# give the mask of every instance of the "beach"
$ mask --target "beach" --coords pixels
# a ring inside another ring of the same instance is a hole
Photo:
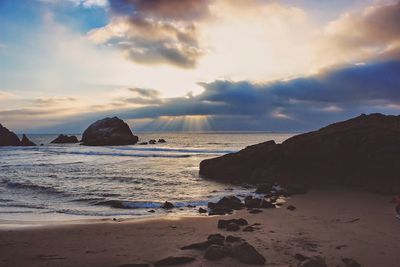
[[[184,266],[247,266],[230,257],[215,261],[204,260],[204,252],[196,250],[180,250],[183,246],[206,240],[209,234],[219,233],[225,236],[231,235],[241,237],[255,247],[266,259],[266,266],[297,266],[298,262],[293,256],[298,253],[307,256],[323,256],[328,266],[342,266],[341,258],[352,258],[364,266],[398,266],[399,252],[400,221],[395,218],[389,195],[381,195],[360,190],[337,187],[325,187],[311,189],[307,194],[292,196],[281,208],[264,210],[258,214],[251,214],[245,209],[238,211],[231,215],[221,216],[184,217],[171,214],[147,219],[119,219],[115,221],[108,219],[61,222],[49,225],[43,224],[12,224],[2,221],[0,233],[0,266],[58,266],[90,266],[105,267],[145,263],[151,264],[161,259],[171,256],[193,256],[197,260]],[[218,219],[245,218],[250,224],[259,223],[254,232],[237,232],[230,232],[217,228]],[[291,211],[286,208],[291,204],[297,208]]]

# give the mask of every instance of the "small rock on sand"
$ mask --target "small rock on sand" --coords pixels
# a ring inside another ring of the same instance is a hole
[[[231,255],[238,260],[243,263],[247,264],[260,265],[264,265],[266,261],[265,257],[258,252],[255,248],[248,243],[246,242],[241,242],[238,244],[233,246],[232,248]]]
[[[292,205],[290,205],[286,208],[291,211],[297,210],[296,209],[296,207]]]
[[[165,201],[167,202],[164,202],[161,206],[161,208],[166,209],[171,209],[175,207],[171,202]]]

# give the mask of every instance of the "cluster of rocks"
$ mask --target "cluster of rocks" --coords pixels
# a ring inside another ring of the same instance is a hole
[[[0,146],[36,146],[36,144],[29,140],[29,139],[24,133],[21,140],[19,138],[16,134],[0,124]]]
[[[141,142],[137,144],[142,145],[155,144],[158,143],[166,143],[166,140],[164,139],[158,139],[158,141],[154,139],[152,139],[147,142]]]
[[[51,143],[56,144],[68,144],[79,143],[79,141],[77,137],[75,136],[71,136],[60,134],[57,138],[52,141],[51,142]]]
[[[332,184],[356,186],[387,193],[400,193],[400,181],[397,176],[400,171],[400,116],[390,116],[379,114],[372,114],[368,115],[362,114],[361,116],[345,121],[333,124],[315,131],[294,136],[280,144],[270,141],[250,146],[238,152],[211,159],[204,160],[200,164],[200,175],[210,179],[249,183],[269,182],[273,180],[285,184],[301,183],[310,185],[319,184]]]
[[[264,265],[266,261],[265,257],[258,252],[255,248],[243,239],[239,237],[231,236],[224,237],[223,235],[219,234],[213,234],[208,236],[207,240],[199,243],[195,243],[181,248],[183,250],[187,250],[192,249],[205,251],[204,258],[211,261],[219,260],[226,257],[231,257],[236,259],[240,262],[245,264],[260,265]]]

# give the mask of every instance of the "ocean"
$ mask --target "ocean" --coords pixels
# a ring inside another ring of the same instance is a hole
[[[246,194],[254,190],[249,187],[219,183],[199,177],[199,164],[202,160],[237,151],[249,145],[271,140],[282,142],[294,134],[260,133],[238,133],[138,133],[140,141],[163,138],[168,142],[148,145],[89,147],[76,144],[49,144],[58,135],[28,135],[30,139],[40,146],[34,147],[0,147],[0,221],[52,221],[96,218],[157,216],[169,212],[158,207],[165,201],[171,201],[177,208],[171,212],[196,215],[199,206],[206,206],[208,201],[214,201],[225,195],[234,194]],[[154,214],[148,211],[154,209]]]

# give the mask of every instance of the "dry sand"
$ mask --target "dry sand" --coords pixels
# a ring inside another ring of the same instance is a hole
[[[328,266],[337,266],[345,256],[355,259],[363,266],[400,266],[400,220],[395,218],[393,204],[389,203],[390,197],[371,193],[340,188],[314,189],[305,195],[293,196],[283,208],[266,210],[258,215],[249,214],[245,209],[229,216],[178,218],[170,215],[159,219],[114,221],[76,222],[50,226],[9,228],[4,221],[0,231],[0,266],[9,267],[73,266],[78,267],[112,267],[132,263],[151,263],[168,256],[189,255],[196,257],[196,261],[188,266],[245,266],[230,258],[212,262],[205,260],[201,251],[181,251],[180,247],[193,243],[206,240],[209,234],[218,233],[225,235],[233,234],[244,238],[266,257],[268,266],[297,266],[297,260],[293,259],[293,254],[300,253],[308,256],[320,255],[325,258]],[[238,218],[246,218],[251,223],[261,223],[260,230],[253,232],[229,232],[217,229],[217,219]],[[285,208],[290,204],[298,208],[294,211],[290,211]]]

